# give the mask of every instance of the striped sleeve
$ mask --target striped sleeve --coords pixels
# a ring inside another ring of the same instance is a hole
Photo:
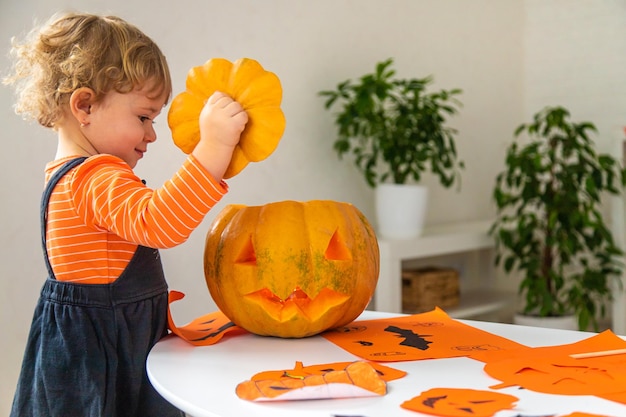
[[[161,188],[153,190],[145,186],[128,165],[118,158],[108,155],[101,155],[89,159],[75,170],[71,181],[72,197],[78,213],[88,226],[101,230],[107,230],[130,242],[154,248],[169,248],[180,244],[187,240],[191,233],[202,221],[207,213],[223,196],[227,191],[226,183],[215,181],[193,156],[189,156],[178,171]]]

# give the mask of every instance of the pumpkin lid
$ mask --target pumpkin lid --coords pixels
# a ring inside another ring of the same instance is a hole
[[[280,106],[282,98],[282,88],[279,79],[274,73],[267,71],[255,60],[248,58],[240,58],[233,63],[223,58],[212,58],[203,65],[191,68],[187,75],[185,91],[177,95],[172,101],[168,115],[168,124],[171,130],[174,143],[185,153],[191,153],[200,140],[199,115],[207,99],[216,91],[222,91],[241,104],[248,115],[248,122],[235,149],[230,163],[223,178],[230,178],[242,171],[249,162],[256,162],[266,159],[276,148],[284,132],[286,121]]]

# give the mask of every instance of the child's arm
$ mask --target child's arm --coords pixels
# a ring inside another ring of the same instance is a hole
[[[215,92],[207,101],[200,115],[200,141],[191,153],[198,161],[212,176],[217,182],[221,180],[230,162],[234,148],[238,144],[240,136],[248,120],[248,116],[240,104],[222,92]]]
[[[217,92],[210,97],[200,115],[201,140],[177,173],[159,189],[153,190],[146,188],[127,165],[117,158],[109,155],[101,155],[90,159],[76,169],[72,179],[72,198],[80,216],[86,224],[97,229],[105,229],[130,242],[156,248],[166,248],[175,246],[185,241],[191,233],[201,222],[206,214],[221,198],[227,191],[227,186],[221,180],[230,162],[232,154],[248,119],[241,105],[222,93]]]
[[[69,190],[70,210],[75,211],[78,217],[77,224],[83,224],[95,230],[111,232],[128,242],[155,248],[169,248],[183,243],[201,222],[209,211],[222,197],[227,191],[226,183],[216,181],[191,154],[177,172],[159,188],[154,190],[146,187],[127,164],[119,158],[103,154],[89,158],[67,176]]]

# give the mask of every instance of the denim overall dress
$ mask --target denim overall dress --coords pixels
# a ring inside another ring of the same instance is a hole
[[[44,191],[41,208],[43,250],[49,276],[44,284],[35,310],[10,417],[180,417],[185,415],[161,397],[148,382],[145,366],[148,352],[160,338],[167,334],[167,288],[158,251],[140,245],[125,271],[112,284],[79,284],[56,280],[48,258],[45,240],[48,202],[53,189],[59,179],[74,167],[83,162],[85,158],[78,158],[65,163],[51,178]]]

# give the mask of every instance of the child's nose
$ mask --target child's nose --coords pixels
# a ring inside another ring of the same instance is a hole
[[[156,133],[153,127],[151,125],[147,130],[145,136],[145,141],[150,143],[156,141],[157,137]]]

